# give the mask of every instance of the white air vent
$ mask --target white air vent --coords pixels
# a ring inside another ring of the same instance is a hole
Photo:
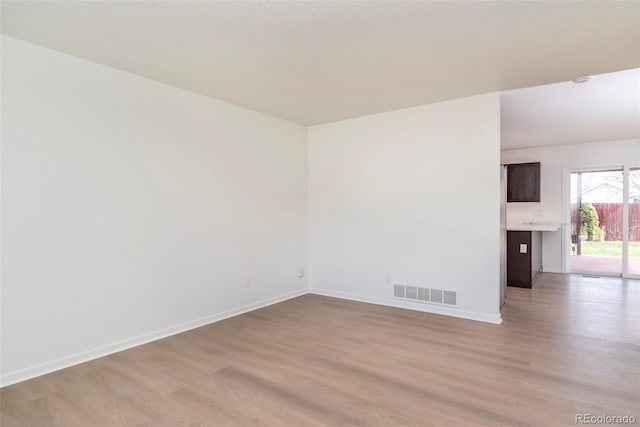
[[[455,305],[456,305],[456,293],[451,291],[445,291],[443,292],[444,298],[444,304]]]
[[[457,305],[456,291],[450,291],[437,289],[433,289],[400,284],[394,284],[394,297],[402,299],[428,303],[444,304],[453,306]]]
[[[399,298],[405,298],[405,285],[395,284],[394,287],[394,297]]]
[[[442,303],[442,298],[443,292],[442,290],[432,289],[431,290],[431,302]]]

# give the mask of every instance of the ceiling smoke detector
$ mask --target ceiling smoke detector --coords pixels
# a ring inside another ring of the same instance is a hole
[[[572,81],[577,84],[584,83],[591,81],[593,78],[593,76],[583,76],[573,79]]]

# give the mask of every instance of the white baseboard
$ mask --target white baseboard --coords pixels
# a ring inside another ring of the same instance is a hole
[[[309,289],[300,289],[222,312],[210,315],[159,330],[123,340],[117,342],[74,354],[5,374],[0,377],[0,388],[13,384],[75,365],[89,361],[173,335],[219,321],[274,304],[309,293]]]
[[[455,308],[432,304],[414,303],[397,299],[372,297],[364,295],[326,289],[316,288],[311,288],[309,293],[320,295],[374,304],[406,309],[461,318],[485,322],[495,324],[502,324],[502,319],[500,314],[493,315],[485,313],[467,311]]]

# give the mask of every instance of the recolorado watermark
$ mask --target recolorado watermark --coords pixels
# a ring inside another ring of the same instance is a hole
[[[608,414],[597,415],[586,413],[581,414],[575,414],[575,423],[578,424],[636,424],[637,418],[633,415],[628,414],[622,415],[606,415]]]

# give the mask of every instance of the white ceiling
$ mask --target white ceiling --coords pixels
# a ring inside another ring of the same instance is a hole
[[[623,71],[596,76],[588,83],[576,84],[572,82],[566,82],[510,91],[501,96],[501,148],[506,149],[625,139],[640,138],[640,69]]]
[[[134,1],[124,2],[56,1],[24,2],[2,1],[1,33],[269,114],[310,125],[482,93],[564,81],[580,76],[640,67],[640,2],[516,2],[406,2],[402,1],[248,2]]]

